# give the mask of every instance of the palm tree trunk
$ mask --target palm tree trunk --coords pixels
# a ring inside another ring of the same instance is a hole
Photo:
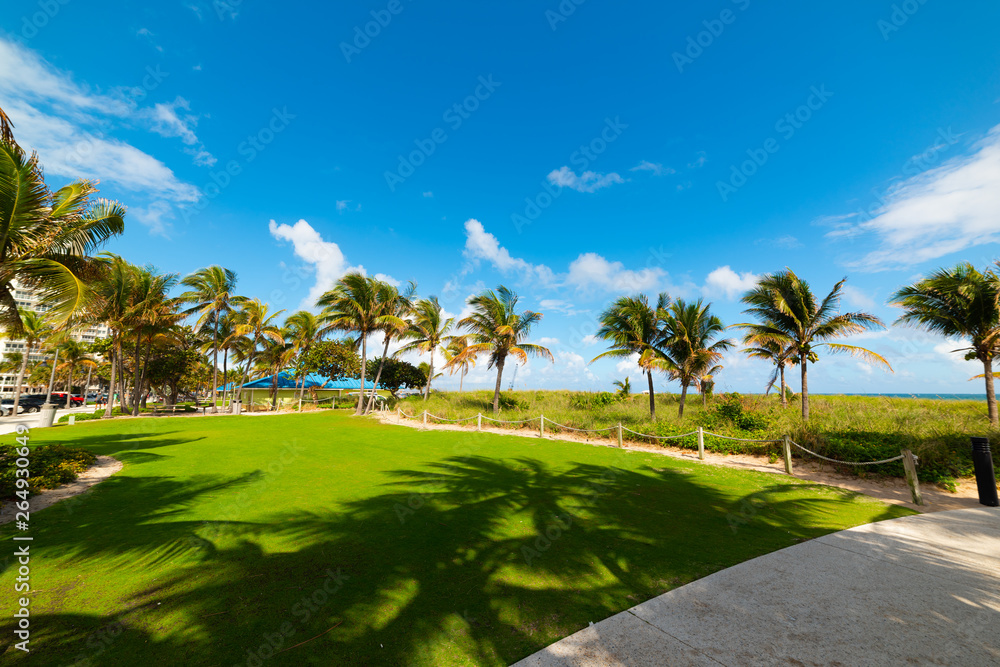
[[[18,413],[19,401],[23,380],[25,374],[31,347],[31,341],[26,341],[25,353],[17,376],[13,401],[13,407],[11,415],[15,417]]]
[[[783,409],[787,407],[786,385],[785,376],[785,368],[783,360],[779,367],[780,380],[781,400],[781,405]]]
[[[362,413],[365,387],[366,365],[366,351],[367,336],[366,332],[362,332],[362,347],[361,370],[360,393],[356,410],[356,415],[361,415]]]
[[[505,359],[504,358],[500,358],[497,363],[497,378],[493,403],[494,415],[499,414],[499,401],[504,363]]]
[[[82,393],[84,401],[84,406],[87,407],[87,398],[89,391],[89,387],[91,382],[93,370],[93,366],[88,366],[88,373],[87,377]]]
[[[142,336],[142,329],[140,328],[136,341],[135,352],[135,362],[134,381],[132,403],[132,416],[138,416],[139,412],[139,396],[141,389],[141,366],[140,359]]]
[[[467,368],[463,365],[462,370],[460,377],[460,393],[463,393],[464,378],[467,372]]]
[[[703,387],[700,390],[702,400],[703,408],[707,407],[707,395]]]
[[[228,348],[223,349],[223,396],[222,400],[223,406],[223,410],[224,412],[226,407],[227,387],[227,368]]]
[[[69,370],[67,384],[66,399],[65,408],[68,409],[72,407],[72,382],[75,369],[75,364],[71,363],[69,366]]]
[[[683,415],[684,411],[685,403],[688,387],[687,383],[682,383],[682,392],[680,398],[679,405],[678,418],[683,420]]]
[[[808,421],[809,417],[809,403],[807,377],[807,360],[803,358],[801,362],[801,409],[803,422]]]
[[[995,428],[998,426],[998,414],[992,370],[992,357],[983,361],[985,378],[986,395],[988,410],[988,414],[991,426]]]
[[[149,361],[153,344],[153,336],[152,332],[148,341],[142,367],[143,369],[140,380],[140,391],[142,407],[145,407],[146,403],[146,394],[145,389],[147,381]]]
[[[117,370],[116,364],[118,360],[118,356],[113,338],[111,350],[111,369],[108,392],[108,400],[105,409],[105,413],[102,418],[111,418],[113,409],[114,399],[114,389]]]
[[[56,370],[56,366],[58,362],[58,348],[56,348],[54,352],[53,364],[47,389],[46,404],[51,404],[51,397],[53,385],[55,377]]]
[[[430,360],[428,378],[425,388],[425,392],[424,399],[425,403],[428,400],[431,384],[434,373],[434,360],[433,356],[434,350],[432,349],[430,353]]]
[[[211,412],[214,414],[218,412],[216,401],[217,401],[218,373],[218,341],[219,313],[216,309],[213,339],[213,348],[214,352],[213,359],[213,374],[212,397],[212,407]]]
[[[373,395],[369,401],[365,412],[366,414],[370,413],[375,401],[374,392],[380,380],[384,365],[391,337],[387,334],[385,338],[385,341],[383,353],[374,383],[373,388]]]
[[[651,421],[656,421],[655,404],[654,389],[651,369],[647,369],[646,372],[648,378],[649,400],[650,415]]]

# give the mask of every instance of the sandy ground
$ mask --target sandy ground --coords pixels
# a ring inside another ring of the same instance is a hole
[[[110,456],[98,456],[95,464],[79,475],[75,481],[56,488],[43,491],[29,499],[29,512],[36,512],[52,505],[57,502],[82,494],[98,483],[103,481],[123,468],[123,463]],[[0,524],[8,523],[15,520],[17,509],[14,502],[4,502],[0,514]]]
[[[891,504],[902,505],[923,513],[979,507],[977,487],[974,479],[960,480],[956,494],[946,491],[935,485],[921,484],[924,506],[913,505],[908,485],[903,479],[872,476],[865,478],[839,473],[829,464],[795,458],[793,473],[796,478],[846,489],[874,497]],[[727,455],[705,451],[705,463],[785,475],[783,462],[770,463],[766,457],[747,455]],[[659,454],[698,462],[697,451],[672,447],[662,447],[625,441],[625,449]],[[617,436],[612,430],[607,438],[593,435],[562,433],[555,435],[546,434],[544,438],[617,448]],[[524,428],[517,430],[488,426],[484,419],[482,431],[502,435],[538,438],[536,423],[531,430]],[[394,413],[379,413],[375,415],[383,423],[420,429],[424,428],[419,420],[398,419]],[[455,424],[427,424],[427,430],[469,431],[475,429],[474,419],[469,427]]]

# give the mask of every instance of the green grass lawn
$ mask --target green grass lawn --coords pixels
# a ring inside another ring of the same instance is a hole
[[[261,665],[302,665],[506,665],[582,628],[661,593],[737,563],[835,530],[912,513],[865,497],[776,475],[732,470],[636,452],[520,437],[455,432],[422,432],[329,413],[257,417],[186,417],[92,422],[31,432],[32,444],[59,443],[114,455],[126,463],[124,470],[81,497],[63,502],[31,516],[32,652],[27,657],[13,647],[14,527],[0,529],[4,544],[0,630],[4,664],[59,665]]]

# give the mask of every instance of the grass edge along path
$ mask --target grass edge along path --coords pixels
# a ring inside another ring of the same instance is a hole
[[[506,665],[586,626],[678,586],[743,561],[832,531],[912,513],[837,489],[782,478],[672,460],[656,455],[557,442],[470,433],[421,432],[330,413],[257,418],[221,417],[98,422],[34,431],[32,443],[59,442],[118,457],[126,468],[88,493],[32,516],[32,652],[28,658],[12,647],[11,595],[3,596],[3,663],[42,665],[226,664],[267,665],[331,664]],[[5,554],[0,589],[12,591],[17,569]],[[13,527],[0,528],[0,538],[10,546]]]

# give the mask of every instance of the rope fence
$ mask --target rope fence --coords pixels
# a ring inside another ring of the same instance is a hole
[[[783,444],[785,470],[788,475],[793,475],[792,456],[792,446],[818,458],[834,464],[850,466],[880,465],[902,460],[906,477],[914,504],[919,505],[923,504],[916,472],[918,459],[909,449],[903,449],[898,456],[877,461],[857,462],[842,461],[830,458],[812,451],[793,441],[787,436],[780,440],[770,439],[750,439],[727,436],[706,431],[701,427],[688,433],[664,436],[640,433],[624,426],[620,423],[615,426],[599,429],[583,429],[567,426],[546,418],[543,414],[538,417],[521,420],[503,420],[491,418],[479,413],[474,417],[451,420],[431,414],[425,410],[420,416],[407,414],[401,408],[397,408],[397,419],[420,419],[426,427],[428,418],[443,422],[456,424],[476,419],[476,430],[481,432],[483,420],[503,425],[524,425],[535,421],[539,421],[539,437],[544,437],[546,421],[554,428],[580,433],[592,433],[597,434],[617,431],[618,446],[623,447],[624,432],[628,432],[636,436],[653,440],[674,440],[697,436],[698,458],[703,461],[705,457],[704,437],[708,436],[724,440],[760,444]]]

